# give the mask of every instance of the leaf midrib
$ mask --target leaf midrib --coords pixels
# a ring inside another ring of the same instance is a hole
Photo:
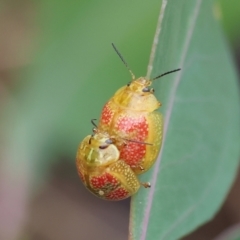
[[[156,184],[158,174],[162,157],[162,152],[164,151],[161,151],[155,165],[151,181],[152,186],[149,192],[146,208],[143,219],[142,228],[141,240],[145,240],[146,238],[147,231],[148,227],[151,208],[154,196],[154,191]],[[190,26],[188,29],[185,42],[182,53],[182,57],[180,59],[179,63],[179,67],[183,66],[183,65],[185,61],[188,50],[192,37],[192,36],[194,29],[199,13],[200,8],[201,6],[202,0],[197,0],[195,8],[193,12],[193,14],[189,21],[191,22]],[[173,110],[173,107],[175,99],[175,95],[179,85],[183,71],[180,71],[176,76],[173,82],[173,86],[169,95],[169,99],[166,114],[164,128],[165,137],[167,135],[168,127],[170,120],[171,114]],[[173,224],[174,228],[180,223],[179,219],[183,218],[184,220],[185,216],[186,215],[187,216],[193,211],[190,209],[191,210],[189,214],[185,214],[184,214],[177,219]],[[164,148],[165,138],[164,136],[163,140],[163,144],[162,149]]]

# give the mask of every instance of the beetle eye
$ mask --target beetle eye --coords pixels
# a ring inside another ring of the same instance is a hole
[[[142,89],[142,92],[150,92],[150,89],[147,87],[146,87]]]
[[[154,93],[155,90],[152,88],[146,87],[142,89],[142,92],[147,92]]]
[[[98,149],[105,149],[109,146],[107,145],[103,145],[98,147],[100,148]]]
[[[130,81],[127,85],[129,87],[131,83]]]
[[[112,139],[108,139],[104,142],[108,144],[113,144],[113,143]]]

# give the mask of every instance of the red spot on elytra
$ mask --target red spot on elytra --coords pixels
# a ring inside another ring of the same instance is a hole
[[[111,190],[117,188],[118,184],[118,180],[110,174],[109,173],[105,173],[99,176],[95,176],[91,178],[91,183],[94,189],[98,190],[102,190],[106,189],[107,190]]]
[[[105,193],[103,197],[110,200],[120,200],[126,198],[129,194],[129,192],[125,189],[123,187],[119,187],[120,183],[117,179],[110,174],[108,173],[104,173],[103,175],[97,176],[92,177],[90,181],[93,188],[97,191],[101,190],[102,191]]]
[[[144,116],[134,117],[130,117],[124,116],[120,118],[119,118],[117,123],[117,127],[118,131],[123,132],[127,139],[130,140],[134,140],[138,141],[143,142],[145,141],[148,135],[148,123],[145,117]],[[132,167],[136,166],[141,165],[142,159],[144,158],[146,151],[146,145],[129,141],[126,141],[126,146],[123,147],[120,152],[120,158],[124,160],[126,163]]]
[[[113,191],[106,195],[106,198],[110,200],[120,200],[126,198],[129,194],[129,193],[126,189],[119,187],[121,188],[119,188],[114,191]]]
[[[133,140],[144,141],[146,138],[148,134],[148,124],[146,118],[143,116],[135,117],[121,116],[123,117],[119,117],[116,125],[119,132],[120,131],[125,133],[132,138],[130,139]]]
[[[127,145],[122,148],[120,154],[120,159],[124,159],[124,160],[129,166],[134,167],[141,165],[141,162],[145,155],[146,151],[146,145],[137,143],[129,142],[127,142]]]
[[[111,108],[110,109],[108,102],[104,107],[102,111],[101,120],[104,124],[109,124],[111,121],[113,116],[113,112]]]

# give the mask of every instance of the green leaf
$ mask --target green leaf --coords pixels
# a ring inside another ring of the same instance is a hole
[[[162,19],[158,27],[160,34],[155,37],[156,48],[152,76],[180,67],[181,71],[168,76],[155,83],[156,94],[163,105],[161,111],[165,117],[164,142],[161,153],[152,169],[141,177],[141,181],[150,181],[152,185],[150,190],[143,189],[131,199],[130,238],[139,240],[150,239],[172,240],[180,238],[212,218],[222,203],[234,178],[238,164],[239,152],[239,128],[240,124],[239,101],[239,94],[237,80],[232,61],[218,22],[216,8],[213,1],[193,0],[164,0],[159,19]]]
[[[237,47],[239,46],[240,34],[239,35],[240,21],[240,17],[239,13],[240,5],[240,1],[236,0],[231,0],[231,4],[228,0],[218,0],[221,13],[220,11],[220,13],[222,16],[222,24],[225,31],[231,41],[231,43]]]

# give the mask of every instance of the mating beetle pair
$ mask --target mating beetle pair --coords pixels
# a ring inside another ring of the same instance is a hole
[[[161,105],[154,95],[154,90],[149,87],[154,80],[170,73],[181,70],[179,69],[167,72],[151,80],[141,77],[135,80],[135,77],[114,45],[112,44],[115,50],[132,75],[132,81],[125,86],[119,89],[103,108],[98,126],[92,121],[95,126],[93,134],[88,136],[83,140],[78,149],[76,161],[78,173],[84,184],[91,192],[102,199],[113,200],[121,200],[131,196],[137,192],[141,185],[145,187],[150,187],[149,183],[140,183],[136,175],[146,172],[155,162],[161,147],[163,132],[163,121],[162,114],[156,111]]]

